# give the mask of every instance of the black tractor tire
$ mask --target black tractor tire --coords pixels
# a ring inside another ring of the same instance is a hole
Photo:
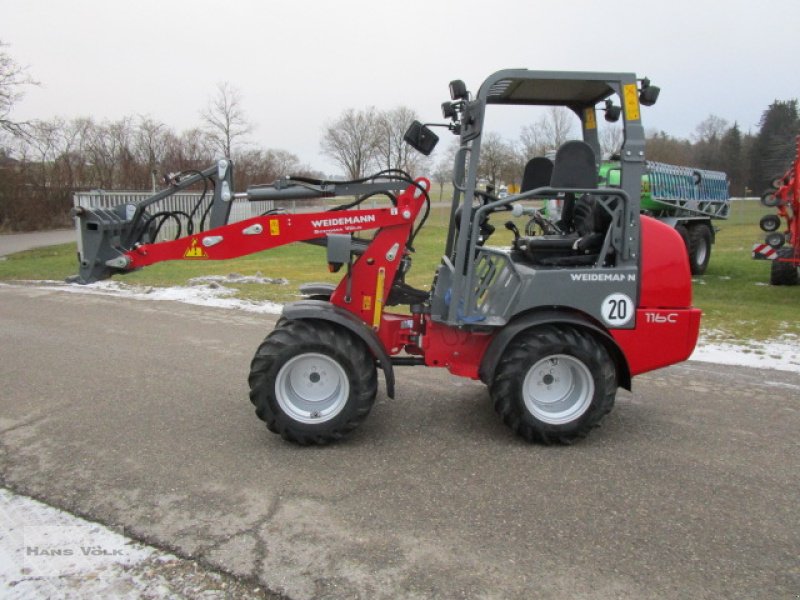
[[[513,339],[503,354],[490,387],[490,394],[496,411],[510,428],[529,442],[571,444],[587,435],[613,408],[617,386],[616,366],[605,347],[594,336],[576,327],[564,325],[545,325],[526,330]]]
[[[800,278],[798,274],[798,265],[790,262],[783,262],[776,259],[771,261],[770,282],[771,285],[784,285],[789,286],[798,285]],[[792,247],[784,247],[777,250],[777,258],[791,258],[794,253]]]
[[[684,243],[685,248],[687,253],[687,257],[689,257],[689,262],[691,263],[690,251],[689,232],[687,227],[684,224],[680,223],[675,225],[675,229],[681,237]]]
[[[323,444],[339,440],[362,423],[371,410],[377,391],[377,377],[375,361],[365,343],[348,330],[323,320],[282,320],[260,345],[252,361],[249,378],[250,398],[256,409],[256,413],[271,432],[281,435],[285,440],[302,445]]]
[[[709,226],[704,223],[699,223],[690,226],[688,230],[688,251],[690,268],[692,275],[703,275],[706,271],[710,260],[712,247],[712,232]]]
[[[683,240],[688,254],[689,248],[689,235],[688,228],[684,224],[680,223],[675,225],[675,229],[679,234]]]
[[[762,216],[759,222],[759,227],[765,232],[769,233],[777,231],[781,225],[781,219],[778,215],[772,214]]]
[[[770,189],[763,192],[760,200],[762,205],[769,208],[773,208],[781,204],[781,200],[775,196],[776,189]]]

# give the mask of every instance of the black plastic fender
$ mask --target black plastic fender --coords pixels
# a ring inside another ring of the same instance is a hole
[[[330,297],[333,293],[337,286],[335,284],[327,283],[319,283],[315,282],[313,283],[308,283],[300,285],[299,288],[300,293],[306,296],[325,296]]]
[[[384,373],[387,394],[390,398],[394,398],[394,376],[392,362],[377,335],[370,327],[351,313],[326,301],[318,300],[302,300],[285,306],[282,312],[282,318],[296,320],[323,320],[335,323],[349,330],[362,340],[368,347],[375,357]]]
[[[631,377],[628,362],[623,352],[611,335],[604,329],[588,318],[579,313],[554,310],[544,310],[526,313],[514,319],[507,324],[494,336],[485,353],[479,371],[480,380],[488,385],[492,382],[496,368],[507,346],[519,333],[532,327],[547,324],[567,324],[581,328],[595,334],[598,340],[602,342],[616,364],[618,385],[627,390],[631,391]]]

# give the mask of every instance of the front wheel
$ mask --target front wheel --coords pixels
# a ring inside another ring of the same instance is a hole
[[[285,320],[280,322],[259,347],[252,361],[249,382],[251,390],[250,397],[259,418],[265,422],[269,430],[280,435],[285,439],[302,445],[323,444],[340,439],[364,420],[370,411],[377,391],[377,377],[374,359],[363,342],[347,330],[322,320]]]
[[[613,407],[617,386],[615,366],[605,347],[591,335],[575,327],[548,325],[523,332],[508,345],[489,390],[495,409],[507,425],[530,442],[569,444],[587,435]]]

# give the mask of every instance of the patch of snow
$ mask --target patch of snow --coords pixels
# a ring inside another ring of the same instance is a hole
[[[797,342],[795,336],[787,335],[779,340],[765,341],[749,341],[745,344],[736,344],[728,342],[717,342],[705,340],[701,338],[690,360],[721,364],[781,370],[800,373],[800,346]]]
[[[125,578],[127,569],[159,554],[156,550],[136,543],[120,534],[100,525],[83,520],[29,498],[0,489],[0,582],[4,590],[3,597],[16,599],[62,597],[65,583],[80,583],[80,596],[85,597],[101,597],[120,589],[116,586]]]
[[[0,488],[0,597],[12,600],[43,600],[53,598],[106,598],[125,599],[154,598],[262,598],[266,595],[262,588],[241,582],[232,577],[202,568],[195,563],[132,540],[122,534],[99,524],[90,522],[27,497]]]
[[[193,305],[242,310],[250,312],[269,314],[280,314],[283,306],[269,301],[255,302],[231,297],[236,291],[225,287],[217,285],[205,285],[161,287],[146,287],[129,285],[115,281],[107,280],[86,285],[74,284],[45,280],[30,282],[38,285],[46,289],[54,289],[71,293],[102,295],[131,298],[139,300],[172,301],[182,302]]]
[[[236,273],[232,273],[227,275],[212,275],[193,278],[189,280],[189,285],[194,285],[206,283],[215,283],[262,284],[269,284],[284,285],[288,284],[288,280],[284,278],[273,278],[265,277],[259,272],[252,276],[247,276]]]

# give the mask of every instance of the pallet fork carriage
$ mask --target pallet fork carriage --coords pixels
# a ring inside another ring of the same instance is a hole
[[[387,395],[394,398],[396,366],[444,367],[456,375],[482,380],[488,387],[495,408],[506,424],[529,441],[570,443],[586,435],[612,408],[618,386],[630,389],[632,376],[689,358],[698,337],[700,311],[691,307],[690,269],[680,235],[668,226],[640,214],[639,194],[646,163],[640,105],[654,105],[659,89],[629,73],[548,72],[517,69],[495,72],[473,96],[461,81],[450,82],[451,99],[442,105],[446,128],[458,136],[447,242],[429,293],[405,284],[414,251],[412,242],[428,216],[430,182],[393,169],[359,181],[323,181],[290,177],[236,194],[233,189],[233,164],[225,158],[207,170],[172,179],[168,188],[140,204],[108,209],[79,208],[75,214],[81,238],[78,281],[84,284],[167,260],[225,260],[300,241],[326,246],[328,269],[345,272],[338,286],[320,284],[304,288],[311,298],[286,305],[281,320],[256,351],[249,378],[251,400],[270,430],[300,444],[336,441],[360,424],[369,413],[377,391],[377,368],[384,372]],[[567,106],[581,118],[583,140],[564,143],[551,164],[545,157],[533,157],[520,193],[502,198],[477,188],[485,112],[494,105]],[[274,213],[227,225],[231,200],[302,200],[334,197],[356,197],[332,209],[310,213]],[[624,136],[617,184],[598,188],[597,106],[611,119],[623,116]],[[159,201],[198,182],[214,189],[206,204],[212,228],[195,232],[191,214],[157,211]],[[485,243],[495,230],[490,217],[512,213],[544,225],[548,235],[521,235],[512,220],[504,224],[515,236],[511,248],[491,248]],[[427,155],[438,139],[429,126],[414,122],[405,141]],[[561,199],[565,207],[560,221],[551,223],[529,201]],[[158,242],[159,226],[170,219],[185,223],[189,235]],[[380,194],[391,201],[386,208],[363,208],[363,201]],[[375,230],[369,240],[357,234]]]

